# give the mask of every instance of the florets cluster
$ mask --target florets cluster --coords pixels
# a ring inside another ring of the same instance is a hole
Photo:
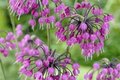
[[[17,15],[18,19],[23,15],[31,15],[31,17],[28,22],[28,23],[32,28],[33,29],[40,24],[39,28],[43,28],[43,26],[47,26],[48,34],[48,43],[49,47],[39,38],[34,35],[26,34],[24,35],[23,31],[23,27],[21,24],[17,25],[15,33],[9,32],[7,36],[4,38],[0,38],[0,51],[4,56],[8,56],[8,55],[11,49],[12,50],[16,49],[16,63],[20,63],[23,65],[20,69],[20,73],[33,78],[36,80],[76,80],[76,78],[80,72],[79,70],[80,66],[78,63],[74,63],[71,57],[69,50],[63,51],[65,52],[61,54],[57,54],[56,50],[52,50],[50,47],[49,41],[50,37],[50,31],[49,31],[51,24],[55,24],[57,31],[56,30],[56,35],[58,39],[64,42],[68,45],[68,49],[75,44],[79,44],[81,49],[82,49],[82,54],[87,58],[91,57],[92,59],[93,54],[98,53],[102,50],[104,46],[104,42],[109,32],[109,23],[113,18],[114,17],[110,14],[105,14],[102,9],[102,8],[96,5],[92,5],[91,3],[86,1],[82,1],[81,3],[75,3],[74,8],[69,7],[64,4],[61,0],[9,0],[9,7],[11,14]],[[104,65],[99,63],[95,63],[90,71],[85,75],[84,79],[87,80],[91,80],[93,79],[93,75],[95,72],[99,72],[97,75],[96,80],[115,80],[120,78],[120,64],[115,62],[115,63],[109,61],[105,61]],[[49,5],[52,1],[55,5],[55,7],[53,11],[51,11],[51,9]],[[59,18],[57,22],[56,20],[55,15],[50,13],[54,13],[53,12],[59,16]]]
[[[85,73],[84,79],[87,80],[93,80],[93,77],[96,73],[97,75],[96,76],[96,80],[116,80],[120,78],[120,62],[119,61],[114,59],[115,60],[110,62],[108,59],[103,59],[102,62],[103,63],[105,64],[101,64],[100,62],[96,63],[93,64],[93,69],[91,69],[86,75]]]
[[[7,36],[5,38],[1,37],[0,40],[0,53],[2,53],[6,58],[11,50],[16,48],[16,44],[14,43],[15,39],[15,37],[13,33],[12,32],[8,32]]]
[[[71,7],[63,8],[65,9],[61,12],[60,13],[61,16],[59,21],[55,23],[57,30],[56,35],[59,40],[64,41],[66,42],[68,46],[71,46],[75,44],[79,44],[82,50],[82,54],[86,57],[93,57],[91,56],[95,53],[100,53],[98,52],[102,51],[102,50],[104,46],[104,42],[106,37],[109,32],[109,23],[113,18],[114,17],[110,14],[105,14],[101,8],[96,5],[92,5],[91,3],[83,1],[83,2],[75,4],[74,9],[69,8]],[[65,20],[65,24],[64,22]],[[83,12],[85,13],[82,13]]]
[[[73,61],[72,61],[70,56],[65,53],[61,54],[62,55],[58,55],[57,56],[56,51],[49,50],[48,46],[43,43],[40,39],[33,36],[27,35],[25,35],[23,39],[19,42],[19,47],[20,51],[16,54],[16,61],[22,63],[22,67],[20,69],[20,73],[26,75],[28,77],[34,77],[34,79],[39,80],[76,80],[76,76],[78,75],[80,71],[79,70],[80,67],[78,63],[73,63]],[[71,66],[73,70],[73,71],[70,70],[68,66]]]
[[[29,15],[30,13],[31,17],[28,22],[28,23],[32,28],[33,30],[34,28],[37,24],[38,22],[40,26],[40,28],[43,28],[43,24],[47,24],[54,23],[55,22],[55,18],[52,14],[51,16],[51,12],[52,12],[49,7],[49,2],[51,1],[47,0],[9,0],[9,6],[11,14],[17,14],[19,20],[20,18],[20,16],[25,15]],[[52,2],[58,2],[56,0]]]

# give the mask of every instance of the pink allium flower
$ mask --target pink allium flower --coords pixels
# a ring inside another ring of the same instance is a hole
[[[34,36],[31,36],[27,34],[27,35],[24,36],[20,42],[19,40],[19,51],[20,52],[16,53],[16,62],[18,62],[22,63],[22,67],[20,69],[20,73],[26,75],[27,77],[34,76],[34,79],[43,80],[64,80],[69,79],[73,80],[72,79],[76,80],[76,76],[80,73],[79,69],[80,67],[78,63],[73,63],[73,62],[70,57],[69,54],[64,54],[64,53],[60,55],[56,55],[56,51],[49,50],[48,46],[43,43],[40,39]],[[73,70],[69,70],[68,66],[70,65],[71,66]],[[46,73],[47,75],[44,74]]]
[[[97,70],[101,67],[100,66],[99,63],[94,63],[93,66],[94,69]]]
[[[42,0],[42,4],[45,6],[48,5],[49,1],[50,0]]]
[[[0,40],[0,46],[1,44],[0,49],[0,53],[1,53],[6,57],[9,55],[10,51],[16,48],[16,44],[14,43],[15,41],[15,36],[12,32],[8,32],[7,36],[4,38],[1,37]]]
[[[34,19],[30,19],[32,20],[29,20],[29,24],[32,28],[33,30],[36,25],[36,21]]]
[[[64,7],[63,8],[59,5],[60,6],[56,7],[56,12],[57,14],[58,12],[60,16],[60,20],[56,22],[55,27],[56,25],[56,29],[57,27],[56,35],[59,40],[64,41],[66,42],[68,46],[73,46],[75,44],[79,44],[82,50],[81,50],[83,55],[87,58],[90,57],[92,58],[93,54],[98,53],[102,50],[104,46],[104,42],[109,32],[109,20],[110,22],[113,18],[113,16],[109,14],[104,14],[103,10],[100,8],[96,6],[91,4],[91,3],[83,1],[84,2],[78,3],[76,3],[74,7],[76,8],[74,9],[66,6]],[[84,13],[85,14],[80,14],[79,11],[83,11]],[[64,24],[64,20],[69,21],[65,23]],[[60,9],[57,9],[60,7],[61,7]]]
[[[23,26],[20,24],[18,24],[16,28],[16,36],[19,37],[23,34],[22,29]]]
[[[74,6],[75,9],[81,9],[82,7],[83,6],[79,3],[76,3]]]
[[[98,63],[94,63],[93,65],[93,69],[92,69],[87,73],[84,75],[84,80],[91,80],[94,78],[92,76],[94,75],[96,79],[97,80],[116,80],[120,78],[120,74],[119,76],[120,72],[119,68],[118,70],[119,62],[120,61],[115,60],[115,62],[113,61],[110,62],[108,59],[104,59],[102,60]],[[96,72],[99,74],[95,75],[93,74],[96,74]]]
[[[31,27],[32,25],[33,30],[36,25],[38,21],[40,25],[40,26],[39,30],[42,26],[43,27],[44,24],[53,24],[55,21],[55,17],[54,17],[52,13],[51,15],[52,10],[51,12],[49,5],[49,0],[9,0],[9,8],[12,15],[13,13],[13,15],[17,14],[18,19],[20,19],[20,16],[25,15],[26,15],[30,14],[32,18],[30,18],[28,22]],[[17,33],[18,34],[22,34],[19,30]],[[54,0],[56,1],[55,2],[60,2],[58,1]],[[56,4],[54,2],[52,3]],[[62,5],[61,6],[62,8]]]
[[[81,23],[79,28],[84,31],[87,29],[87,25],[85,23]]]

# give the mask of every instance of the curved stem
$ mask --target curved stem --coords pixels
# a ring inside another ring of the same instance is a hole
[[[18,47],[18,43],[16,33],[15,28],[16,30],[15,25],[14,18],[11,14],[10,16],[10,10],[8,8],[8,11],[10,19],[12,26],[13,31],[15,36],[15,41],[17,48],[16,49],[17,53],[19,48]],[[7,3],[9,6],[8,2]]]
[[[59,21],[61,22],[65,20],[65,19],[70,18],[71,19],[75,17],[79,17],[80,19],[84,20],[84,16],[77,14],[73,14],[75,15],[71,15],[70,17],[66,17],[63,19]]]
[[[69,38],[69,26],[67,26],[67,41]],[[70,46],[67,46],[66,51],[67,54],[70,54],[69,50],[70,48]],[[69,24],[71,21],[70,19],[70,21]]]
[[[51,40],[50,37],[50,26],[51,25],[47,24],[47,38],[49,50],[51,46],[49,45],[51,44],[50,41]]]
[[[74,4],[75,3],[79,2],[77,1],[79,0],[75,0]]]
[[[85,17],[84,21],[87,19],[88,15],[91,10],[95,5],[96,4],[92,5],[88,10],[86,10],[85,14],[84,18]]]
[[[4,79],[5,80],[7,80],[6,77],[3,65],[1,58],[0,60],[1,68],[3,73]]]
[[[68,45],[67,48],[66,52],[69,53],[69,51],[70,47]]]

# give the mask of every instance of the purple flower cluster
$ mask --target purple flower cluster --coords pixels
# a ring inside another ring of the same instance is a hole
[[[61,19],[65,18],[66,17],[70,16],[70,8],[63,3],[59,2],[58,2],[56,6],[57,6],[54,10],[54,12],[58,14]],[[60,15],[60,13],[61,13],[61,14]]]
[[[41,16],[38,20],[39,23],[41,27],[45,24],[48,24],[56,22],[55,21],[55,17],[52,15],[50,15],[50,9],[48,8],[46,8],[42,10],[40,14],[41,14]]]
[[[20,24],[18,24],[15,31],[15,35],[13,32],[8,32],[7,36],[4,38],[1,37],[0,40],[0,51],[6,58],[10,52],[11,51],[15,49],[16,49],[17,45],[16,41],[21,35],[22,37],[23,32],[22,31],[23,26]]]
[[[93,65],[93,69],[91,70],[86,74],[85,73],[84,80],[93,80],[93,75],[97,73],[95,72],[98,72],[96,76],[96,80],[115,80],[120,79],[120,63],[116,62],[108,62],[108,64],[106,60],[104,63],[105,64],[95,63]]]
[[[110,14],[106,14],[102,12],[104,11],[99,7],[95,5],[93,5],[88,2],[82,1],[84,2],[78,3],[76,3],[73,10],[72,9],[68,7],[64,7],[62,12],[59,12],[61,16],[60,19],[55,25],[57,29],[56,35],[59,40],[64,41],[66,42],[68,46],[71,46],[75,44],[79,44],[82,50],[82,54],[86,57],[93,57],[91,56],[95,53],[99,53],[102,50],[104,46],[104,42],[106,37],[109,32],[109,23],[113,18],[114,17]],[[83,15],[82,12],[85,12]],[[61,7],[60,9],[62,9]],[[64,22],[65,20],[65,24]]]
[[[28,21],[28,23],[32,28],[33,30],[37,23],[41,24],[40,25],[40,29],[43,25],[44,24],[48,24],[56,22],[55,21],[55,17],[49,13],[51,12],[49,6],[49,0],[9,0],[9,5],[11,13],[12,14],[17,14],[18,15],[18,19],[19,19],[21,15],[26,14],[31,14],[32,18]],[[56,2],[57,2],[57,0],[53,0]]]
[[[48,46],[43,43],[39,38],[32,36],[31,36],[27,34],[28,35],[25,35],[23,39],[18,43],[19,47],[19,51],[16,55],[16,61],[22,63],[22,67],[20,69],[20,73],[26,75],[27,77],[31,77],[33,76],[35,80],[76,80],[76,77],[79,73],[79,69],[80,67],[78,63],[73,63],[69,55],[68,55],[64,53],[60,55],[58,55],[57,56],[56,51],[49,50]],[[72,66],[73,71],[71,71],[68,67],[68,65]]]
[[[9,7],[11,14],[17,14],[18,18],[23,15],[27,14],[27,15],[31,14],[31,17],[28,22],[28,23],[34,30],[35,26],[41,25],[38,27],[42,29],[44,25],[48,27],[47,28],[51,27],[51,23],[54,24],[54,22],[57,29],[56,34],[56,35],[58,39],[64,42],[68,45],[68,47],[65,52],[61,54],[57,54],[56,50],[52,50],[50,47],[50,32],[48,28],[47,31],[48,43],[49,47],[39,38],[34,35],[26,34],[24,35],[23,31],[22,30],[23,26],[20,24],[18,24],[14,35],[11,31],[6,37],[7,38],[0,38],[0,52],[5,56],[7,56],[11,49],[15,49],[17,46],[16,57],[16,62],[22,64],[22,66],[20,69],[20,73],[25,75],[25,76],[34,78],[36,80],[76,80],[76,78],[80,72],[79,70],[80,66],[78,63],[74,63],[69,52],[69,46],[73,46],[75,44],[79,44],[81,49],[82,49],[82,54],[87,58],[92,58],[93,54],[98,53],[102,50],[104,46],[104,42],[109,32],[109,23],[113,18],[114,17],[110,14],[105,14],[102,9],[98,6],[85,1],[85,0],[80,3],[75,3],[74,8],[69,7],[65,5],[62,1],[63,0],[9,0]],[[92,69],[85,75],[84,79],[87,80],[92,80],[93,78],[94,73],[98,71],[97,75],[96,80],[115,80],[119,78],[120,78],[120,64],[115,62],[115,63],[107,61],[104,62],[109,62],[104,64],[96,63],[93,65],[93,69]],[[53,11],[49,4],[52,2],[56,5]],[[53,12],[59,16],[59,20],[57,22],[55,16],[52,14]]]
[[[7,57],[9,53],[13,48],[14,50],[16,46],[14,42],[15,38],[14,34],[11,32],[9,32],[5,38],[2,38],[1,36],[0,41],[0,53],[1,53],[6,57]]]
[[[17,38],[18,38],[23,35],[22,28],[24,27],[20,24],[18,24],[16,28],[16,34]]]
[[[81,72],[79,71],[80,65],[77,63],[73,63],[73,61],[72,61],[70,56],[67,52],[59,55],[55,53],[57,52],[56,51],[52,51],[48,46],[44,44],[44,42],[35,36],[34,35],[30,36],[31,35],[27,34],[24,36],[23,35],[22,28],[24,27],[20,24],[18,24],[16,28],[16,34],[18,42],[17,45],[18,45],[18,49],[19,49],[16,54],[16,62],[22,63],[22,67],[20,69],[20,73],[26,75],[28,77],[32,77],[36,80],[76,80],[76,76]],[[69,70],[69,66],[71,66],[73,71],[72,72],[70,68]]]
[[[9,4],[10,10],[12,14],[17,14],[19,17],[24,14],[27,14],[31,11],[37,8],[38,8],[38,2],[37,4],[36,0],[9,0]]]

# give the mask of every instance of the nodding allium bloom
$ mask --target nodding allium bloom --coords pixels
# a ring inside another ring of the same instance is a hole
[[[55,21],[55,17],[49,13],[51,12],[49,8],[49,0],[9,0],[9,6],[11,14],[17,14],[18,18],[19,19],[21,15],[27,14],[31,14],[32,18],[28,21],[28,23],[32,28],[33,30],[34,28],[35,27],[37,22],[40,24],[40,29],[43,25],[44,24],[48,24],[56,22]],[[55,1],[56,3],[56,0]]]
[[[39,26],[40,24],[40,28],[43,27],[44,24],[48,24],[56,22],[55,21],[55,17],[52,15],[50,15],[50,11],[51,12],[49,8],[46,8],[42,10],[40,14],[41,16],[38,20]]]
[[[19,23],[16,27],[16,34],[17,38],[18,38],[23,35],[23,31],[22,33],[23,26],[20,24]]]
[[[9,7],[12,14],[17,14],[20,18],[21,15],[30,13],[31,11],[37,9],[38,8],[38,4],[36,0],[9,0]]]
[[[80,67],[78,63],[73,63],[69,55],[65,53],[60,55],[58,55],[57,56],[56,51],[49,50],[48,46],[45,45],[39,38],[32,36],[31,36],[27,34],[28,35],[25,35],[23,39],[18,43],[19,47],[19,51],[16,55],[16,62],[18,62],[22,63],[22,67],[20,69],[20,73],[26,75],[28,77],[32,77],[36,80],[76,80],[76,76],[78,75],[80,71],[79,70]],[[71,71],[68,67],[68,65],[72,66],[73,71]]]
[[[22,30],[22,26],[23,25],[19,24],[16,26],[15,34],[12,32],[8,32],[7,36],[4,38],[0,37],[0,53],[2,53],[6,58],[10,52],[11,51],[16,49],[16,41],[18,37],[19,39],[20,35],[21,37],[23,33]]]
[[[70,8],[60,1],[56,3],[56,8],[54,10],[55,13],[59,15],[60,19],[62,19],[66,17],[69,17],[71,13],[70,10]]]
[[[84,2],[86,1],[79,3],[75,3],[74,10],[72,10],[68,7],[64,8],[64,11],[59,14],[63,16],[60,17],[60,21],[56,22],[55,26],[57,27],[56,35],[59,40],[64,41],[66,42],[68,46],[71,46],[75,44],[79,44],[82,50],[82,54],[86,57],[93,57],[91,56],[95,53],[100,53],[98,52],[102,51],[102,50],[104,46],[104,42],[106,37],[109,32],[109,23],[113,18],[114,17],[110,14],[106,14],[102,12],[104,11],[99,7],[95,5],[93,5],[88,2]]]
[[[100,61],[99,63],[94,63],[93,65],[93,69],[91,69],[86,75],[85,73],[84,80],[93,80],[93,77],[95,74],[96,78],[95,76],[96,80],[115,80],[120,79],[120,62],[118,62],[118,60],[113,59],[115,60],[110,62],[108,59],[104,59],[103,61],[104,61],[101,65]]]
[[[0,41],[0,53],[2,53],[6,58],[9,54],[9,53],[11,50],[16,48],[16,44],[14,43],[15,39],[15,37],[13,33],[11,32],[9,32],[5,38],[2,38],[1,36]]]
[[[28,14],[31,13],[34,17],[38,17],[39,13],[38,14],[37,9],[43,7],[47,7],[49,4],[49,0],[9,0],[9,7],[12,14],[18,14],[16,15],[20,16],[24,14]]]

